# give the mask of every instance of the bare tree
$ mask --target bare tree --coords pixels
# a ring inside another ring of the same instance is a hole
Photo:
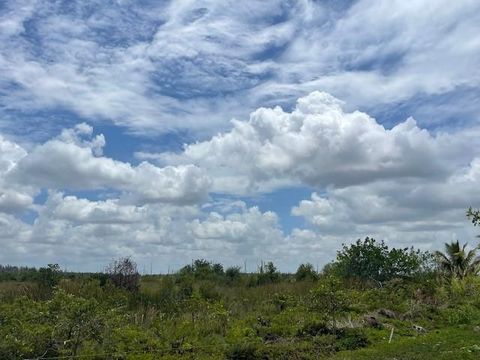
[[[137,269],[137,264],[129,257],[124,257],[113,261],[109,264],[105,270],[107,274],[110,281],[116,286],[127,290],[131,292],[136,292],[139,290],[140,280],[140,275]]]

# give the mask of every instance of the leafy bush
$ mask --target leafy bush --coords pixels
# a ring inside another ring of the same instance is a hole
[[[271,262],[267,262],[266,264],[262,264],[259,268],[257,276],[257,285],[259,285],[277,282],[280,278],[280,274],[277,269],[275,265]]]
[[[211,282],[204,282],[200,284],[199,288],[199,292],[201,297],[206,300],[213,301],[217,301],[221,299],[221,294],[218,290],[215,284]]]
[[[196,259],[191,265],[187,265],[180,269],[179,275],[184,276],[191,276],[196,279],[203,280],[219,278],[225,276],[224,270],[222,265],[218,263],[213,263],[203,259]]]
[[[298,268],[295,274],[295,279],[298,281],[314,281],[318,279],[318,275],[314,268],[312,264],[308,263],[306,264],[301,264]]]
[[[419,271],[424,263],[428,258],[428,254],[409,248],[398,249],[394,248],[390,249],[383,241],[379,242],[372,238],[367,237],[363,241],[359,239],[354,244],[346,245],[338,252],[336,261],[331,269],[344,278],[356,278],[364,282],[373,282],[380,285],[387,281],[397,277],[411,277]]]
[[[238,267],[230,267],[226,269],[225,274],[226,279],[228,284],[233,284],[237,282],[238,282],[241,276],[240,267],[236,266]]]
[[[359,348],[366,347],[369,343],[368,339],[365,333],[360,329],[354,329],[346,328],[341,331],[337,337],[338,341],[338,346],[339,350],[354,350]]]
[[[335,329],[338,317],[349,309],[350,300],[346,291],[342,289],[341,282],[336,278],[332,276],[328,276],[320,281],[317,286],[311,292],[311,300],[310,307],[314,310],[319,312],[323,317],[325,321],[330,321]]]
[[[480,318],[480,310],[472,305],[464,304],[466,305],[461,305],[446,309],[441,312],[441,316],[444,321],[449,325],[458,325],[469,324],[477,322]]]

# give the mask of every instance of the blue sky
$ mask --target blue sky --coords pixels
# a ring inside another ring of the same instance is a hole
[[[154,271],[165,271],[201,257],[231,265],[272,260],[283,270],[293,270],[303,261],[321,265],[331,260],[340,245],[368,235],[378,237],[396,246],[413,245],[430,250],[454,238],[473,239],[475,232],[465,218],[465,208],[479,205],[480,160],[478,143],[480,98],[480,5],[475,1],[414,1],[240,1],[84,1],[0,0],[0,219],[2,252],[0,262],[37,265],[53,262],[78,270],[96,270],[116,256],[132,255],[142,266],[153,261]]]

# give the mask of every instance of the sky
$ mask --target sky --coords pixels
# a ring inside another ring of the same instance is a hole
[[[56,263],[69,270],[100,271],[114,258],[131,256],[145,273],[174,271],[194,259],[201,258],[254,271],[261,261],[273,261],[281,271],[294,271],[300,263],[308,262],[321,267],[333,259],[341,245],[370,235],[392,246],[435,250],[455,239],[475,244],[478,232],[464,215],[469,206],[480,207],[480,2],[475,0],[357,1],[309,0],[285,1],[125,0],[0,0],[0,263],[35,266]]]

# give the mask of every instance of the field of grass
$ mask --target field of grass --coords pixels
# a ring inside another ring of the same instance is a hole
[[[63,273],[54,265],[38,270],[9,269],[0,274],[0,359],[125,359],[152,360],[156,359],[261,360],[365,359],[412,360],[480,359],[480,277],[475,274],[447,277],[435,268],[420,267],[417,258],[422,254],[405,250],[406,263],[415,265],[408,277],[391,272],[390,278],[384,276],[385,271],[374,271],[379,276],[376,281],[346,275],[337,268],[327,268],[319,275],[310,266],[300,266],[296,274],[280,274],[271,263],[256,273],[243,274],[236,268],[223,270],[222,266],[200,260],[172,275],[153,275],[141,276],[136,272],[96,274]],[[376,251],[379,245],[367,240],[359,245]],[[396,263],[385,258],[384,264],[398,264],[398,252],[393,252]],[[366,257],[351,256],[353,264]],[[371,271],[370,262],[365,262],[365,269]],[[119,265],[134,265],[129,260]]]
[[[480,358],[480,331],[475,331],[473,326],[462,326],[458,327],[450,327],[433,330],[425,334],[409,337],[394,338],[389,345],[387,333],[383,338],[383,341],[379,341],[366,348],[353,351],[343,351],[330,358],[337,360],[361,360],[365,359],[388,360],[453,360],[457,359],[470,360],[475,360]]]

